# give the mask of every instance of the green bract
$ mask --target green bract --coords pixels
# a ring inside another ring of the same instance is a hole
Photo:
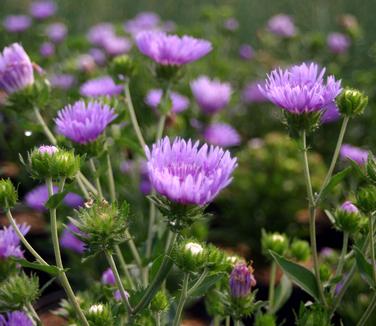
[[[154,312],[161,312],[167,310],[169,304],[167,295],[166,294],[164,291],[160,290],[155,296],[152,301],[150,305],[151,310]]]
[[[13,184],[10,180],[11,179],[0,179],[0,207],[8,208],[13,207],[16,203],[18,199],[18,194]]]
[[[358,212],[349,212],[345,211],[342,209],[337,209],[334,215],[335,217],[335,224],[338,229],[342,231],[350,233],[354,233],[358,232],[361,227],[364,223],[365,220],[363,216]]]
[[[376,186],[369,186],[359,189],[356,193],[357,205],[364,213],[368,214],[374,212],[376,209]]]
[[[189,239],[181,242],[177,245],[173,253],[173,259],[175,263],[179,268],[185,272],[197,272],[201,270],[204,266],[206,255],[206,248],[201,244],[195,240]]]
[[[368,103],[368,97],[362,92],[356,89],[346,88],[342,92],[337,98],[336,102],[340,112],[344,115],[352,117],[354,116],[363,114],[364,111]]]
[[[303,262],[307,260],[310,256],[311,251],[309,243],[306,241],[297,239],[292,242],[290,248],[290,252],[293,257],[294,258],[298,261],[302,261]]]

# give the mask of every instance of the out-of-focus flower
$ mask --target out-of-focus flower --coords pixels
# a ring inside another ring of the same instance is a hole
[[[247,44],[242,44],[239,49],[239,56],[244,60],[251,60],[254,56],[254,51],[251,45]]]
[[[18,33],[22,32],[26,30],[30,27],[32,22],[30,17],[25,15],[8,15],[10,16],[6,16],[3,22],[3,25],[6,31],[12,33]]]
[[[231,293],[232,297],[237,298],[242,298],[247,296],[251,292],[251,288],[256,285],[256,281],[253,274],[253,270],[251,266],[248,266],[244,263],[237,263],[231,273],[229,283]]]
[[[95,101],[91,101],[86,104],[83,100],[75,102],[73,105],[68,105],[58,112],[57,118],[55,120],[57,131],[74,142],[82,144],[86,144],[94,141],[102,134],[105,129],[117,116],[113,108]]]
[[[227,124],[223,123],[213,123],[212,125],[208,126],[205,130],[203,134],[205,141],[213,145],[224,147],[236,146],[240,144],[241,140],[240,136],[236,130],[231,126]]]
[[[223,83],[216,79],[211,80],[206,76],[201,76],[195,80],[191,82],[191,89],[195,99],[200,107],[204,113],[209,114],[213,114],[221,110],[226,106],[227,106],[230,100],[232,91],[231,87],[229,83]]]
[[[279,36],[286,37],[286,38],[293,37],[296,33],[296,29],[293,21],[291,17],[287,15],[283,14],[278,14],[269,19],[268,23],[267,24],[267,29],[272,33]]]
[[[94,45],[101,46],[102,46],[104,41],[108,38],[115,36],[115,31],[114,26],[110,23],[99,23],[99,24],[92,26],[89,31],[87,35],[87,37],[90,43]]]
[[[119,95],[123,89],[123,85],[116,85],[113,79],[109,76],[102,76],[97,78],[86,81],[80,88],[80,94],[87,97],[112,96]]]
[[[106,63],[107,57],[106,59],[106,55],[103,50],[102,50],[98,48],[91,48],[89,52],[92,57],[97,65],[102,66]]]
[[[34,326],[33,322],[28,316],[25,312],[21,311],[11,311],[13,312],[9,312],[5,315],[0,315],[0,325],[3,326]]]
[[[148,162],[147,164],[149,175],[153,188],[160,194],[165,196],[172,201],[184,204],[189,204],[204,205],[212,201],[222,189],[229,185],[232,179],[231,175],[237,165],[237,158],[231,158],[230,153],[218,147],[209,146],[205,144],[200,147],[198,141],[193,144],[191,140],[186,141],[177,137],[172,143],[168,137],[165,138],[154,144],[150,150],[146,146],[145,150]]]
[[[89,72],[90,72],[95,69],[96,65],[94,58],[91,55],[87,54],[83,54],[77,57],[77,67],[80,71]]]
[[[152,12],[141,12],[136,16],[132,19],[127,21],[124,25],[124,30],[128,33],[132,35],[134,37],[141,32],[152,31],[156,31],[160,30],[160,18],[156,13]]]
[[[246,85],[242,93],[242,99],[245,103],[249,104],[256,103],[262,103],[267,101],[267,99],[264,94],[260,90],[260,89],[258,85],[262,85],[263,88],[265,84],[265,82],[263,81],[254,81]]]
[[[116,301],[121,301],[122,299],[120,290],[116,290],[114,293],[114,297]],[[124,292],[126,298],[129,298],[129,294],[126,290],[125,293]]]
[[[224,21],[224,27],[226,30],[233,31],[237,30],[239,27],[239,22],[233,17],[230,18]]]
[[[261,91],[272,103],[293,114],[301,114],[318,111],[322,110],[335,100],[336,96],[341,92],[341,81],[336,81],[333,75],[328,77],[325,84],[324,80],[325,68],[319,71],[318,65],[313,63],[309,64],[303,63],[304,64],[292,66],[290,69],[283,70],[279,68],[274,70],[268,75],[264,86],[259,86]]]
[[[368,157],[368,151],[362,149],[348,144],[343,144],[340,150],[340,156],[342,160],[350,159],[354,161],[360,165],[364,165],[367,161]]]
[[[330,33],[327,38],[327,45],[329,49],[332,53],[339,54],[345,53],[348,49],[351,43],[350,38],[342,33],[334,32],[335,33]]]
[[[116,282],[115,277],[111,268],[108,268],[102,273],[101,282],[106,285],[115,285]]]
[[[340,117],[340,113],[337,106],[335,102],[331,102],[333,103],[329,103],[325,109],[324,108],[323,113],[321,117],[321,123],[329,123],[337,121]]]
[[[186,97],[180,94],[175,92],[171,92],[170,94],[170,98],[172,103],[172,106],[171,111],[175,113],[180,113],[184,111],[188,108],[189,104],[189,99]],[[145,101],[146,104],[155,110],[157,110],[158,107],[161,101],[163,93],[162,89],[151,89],[147,94]]]
[[[4,227],[0,231],[0,261],[5,259],[9,257],[14,257],[23,258],[23,252],[20,245],[20,240],[18,236],[14,230],[10,225],[9,227]],[[30,229],[30,225],[22,224],[18,226],[20,230],[23,235],[26,235]]]
[[[42,57],[48,58],[49,57],[53,56],[55,53],[55,47],[53,43],[49,42],[45,42],[41,44],[39,51]]]
[[[117,56],[123,54],[125,54],[129,52],[132,46],[132,45],[129,39],[125,37],[119,37],[115,35],[114,36],[108,37],[103,40],[102,45],[106,53],[111,56]]]
[[[132,171],[132,170],[134,166],[134,162],[130,160],[125,160],[120,163],[120,171],[125,174],[127,174]]]
[[[171,33],[175,31],[176,30],[176,26],[175,22],[171,21],[165,21],[162,26],[162,30],[167,33]]]
[[[73,233],[75,233],[82,234],[78,228],[73,224],[69,223],[62,233],[61,237],[60,238],[60,244],[62,248],[68,249],[73,251],[79,254],[82,254],[85,250],[85,246],[84,242],[77,238]]]
[[[58,43],[62,42],[65,38],[67,34],[67,28],[65,24],[63,23],[58,23],[53,23],[48,25],[45,30],[46,34],[50,40],[50,41],[54,43]]]
[[[54,74],[56,75],[52,75],[49,80],[52,86],[52,87],[64,90],[68,90],[69,89],[73,86],[75,82],[75,78],[74,75],[68,74]]]
[[[84,203],[84,198],[76,193],[70,192],[68,193],[67,193],[63,200],[63,203],[67,206],[71,207],[72,208],[77,208],[83,205]]]
[[[57,8],[56,4],[52,1],[47,1],[44,0],[40,1],[36,1],[32,2],[30,8],[30,12],[31,16],[37,19],[42,20],[43,20],[52,16],[56,13],[57,9]]]
[[[179,66],[196,61],[207,54],[212,50],[212,44],[208,41],[194,38],[190,36],[184,36],[180,37],[176,35],[168,35],[163,32],[142,32],[137,35],[136,39],[136,43],[140,52],[149,57],[160,65],[166,65]]]
[[[359,211],[357,207],[350,201],[346,201],[341,205],[341,209],[348,213],[358,213]]]
[[[13,93],[22,89],[34,83],[33,67],[29,57],[21,45],[17,43],[12,43],[9,47],[5,47],[0,55],[0,90],[2,90],[9,94]]]

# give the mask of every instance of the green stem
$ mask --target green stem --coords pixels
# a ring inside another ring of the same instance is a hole
[[[60,269],[59,279],[66,293],[78,316],[81,321],[85,326],[90,326],[86,318],[81,309],[79,304],[76,299],[75,295],[71,287],[67,277],[64,271],[64,267],[63,265],[60,251],[58,234],[57,229],[57,222],[56,209],[50,209],[51,227],[51,234],[54,252],[57,267]],[[49,197],[54,195],[52,179],[47,177],[46,181]]]
[[[375,292],[367,308],[363,314],[361,318],[357,324],[357,326],[364,326],[367,321],[369,317],[370,317],[376,306],[376,294]]]
[[[239,320],[235,320],[234,322],[234,326],[241,326],[241,321]]]
[[[135,290],[135,285],[126,265],[126,263],[120,249],[119,245],[116,245],[115,247],[115,251],[117,256],[120,263],[120,266],[127,279],[132,290]]]
[[[376,269],[375,265],[376,263],[375,259],[375,255],[374,236],[374,229],[373,220],[373,216],[372,214],[369,218],[369,235],[370,243],[371,259],[371,263],[372,265],[374,282],[376,282]]]
[[[156,135],[156,139],[157,141],[160,140],[163,134],[164,129],[167,116],[165,115],[167,114],[161,114],[158,124],[157,132]]]
[[[92,192],[92,193],[96,195],[98,194],[97,190],[91,183],[82,173],[80,170],[77,174],[77,178],[81,179],[81,180],[88,190]]]
[[[161,313],[159,312],[155,314],[157,315],[155,317],[156,321],[156,325],[158,326],[161,326]]]
[[[156,215],[156,208],[154,204],[155,203],[150,202],[149,214],[149,218],[148,233],[146,244],[146,258],[150,258],[151,257],[152,245],[154,230],[154,226]]]
[[[276,263],[273,261],[271,265],[270,275],[269,286],[269,290],[268,301],[269,303],[268,308],[268,312],[271,313],[273,312],[274,297],[275,289],[276,269]]]
[[[107,148],[106,161],[107,159],[107,167],[108,181],[110,193],[111,202],[115,202],[116,200],[116,194],[114,178],[111,161],[109,153]]]
[[[207,269],[205,269],[200,276],[193,286],[190,288],[187,294],[187,297],[190,297],[194,292],[202,283],[205,279],[209,272]]]
[[[90,198],[90,196],[87,190],[86,189],[86,188],[81,179],[82,178],[77,177],[76,180],[86,200],[89,200]]]
[[[185,273],[183,281],[183,283],[181,291],[177,308],[176,313],[174,320],[173,326],[179,326],[182,316],[182,314],[187,297],[188,286],[189,282],[189,273]]]
[[[230,326],[231,319],[230,316],[226,316],[225,321],[225,326]]]
[[[336,270],[335,277],[341,275],[345,261],[345,259],[347,251],[348,246],[349,234],[348,232],[344,232],[343,235],[343,244],[341,254],[340,256],[338,265]]]
[[[39,317],[32,304],[30,302],[26,304],[26,307],[27,309],[30,313],[32,317],[38,325],[42,325],[41,321]]]
[[[97,176],[97,171],[95,166],[94,159],[92,158],[89,159],[90,168],[92,172],[95,181],[97,192],[98,190],[99,198],[102,199],[103,199],[103,195],[100,180],[98,174]]]

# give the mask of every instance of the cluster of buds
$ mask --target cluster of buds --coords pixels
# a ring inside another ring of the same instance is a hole
[[[353,233],[357,232],[361,227],[363,223],[364,219],[360,213],[358,208],[354,204],[349,201],[347,201],[342,204],[340,208],[336,210],[335,215],[335,224],[338,229],[344,232]]]
[[[8,208],[13,207],[16,203],[18,199],[18,194],[12,182],[8,179],[0,179],[0,207]]]
[[[268,233],[264,230],[262,230],[262,235],[261,239],[262,249],[265,255],[269,257],[269,251],[272,251],[282,256],[287,252],[289,246],[289,242],[287,237],[283,234],[281,234],[277,232],[272,233]]]

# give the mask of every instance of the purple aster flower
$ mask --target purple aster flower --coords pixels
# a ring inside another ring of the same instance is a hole
[[[103,45],[104,40],[115,35],[115,30],[113,25],[109,23],[101,23],[91,27],[87,35],[87,37],[90,43],[94,45],[101,46]]]
[[[208,41],[194,38],[186,35],[181,37],[174,35],[168,35],[163,32],[143,32],[137,35],[136,40],[139,51],[161,65],[165,65],[180,66],[195,61],[208,54],[212,49],[212,44]]]
[[[0,326],[34,326],[33,322],[24,311],[12,311],[12,312],[8,312],[4,317],[4,315],[0,315]]]
[[[335,33],[330,33],[327,38],[327,45],[329,49],[332,53],[338,54],[345,53],[348,49],[351,43],[350,38],[345,35],[341,33],[333,32]]]
[[[296,29],[293,21],[291,17],[287,15],[283,14],[278,14],[269,19],[268,23],[267,24],[267,29],[272,33],[276,35],[288,38],[294,36],[296,33]]]
[[[48,58],[49,57],[53,56],[55,53],[55,47],[53,43],[49,42],[44,42],[40,47],[39,51],[42,57]]]
[[[30,14],[35,18],[41,20],[48,18],[54,15],[57,9],[57,7],[55,3],[51,1],[46,1],[42,0],[44,1],[38,1],[32,2],[31,6],[30,7]]]
[[[263,88],[265,84],[265,82],[263,81],[254,81],[246,85],[242,93],[242,99],[245,103],[249,104],[256,103],[262,103],[267,101],[267,99],[264,94],[260,90],[260,89],[258,85],[262,85]]]
[[[180,94],[175,92],[171,92],[170,94],[170,98],[172,103],[172,106],[171,111],[175,113],[180,113],[184,111],[188,108],[189,104],[189,99],[186,97]],[[153,89],[148,92],[148,93],[145,99],[145,103],[149,106],[155,110],[157,110],[158,107],[161,101],[163,93],[162,89]]]
[[[244,263],[237,263],[233,269],[230,275],[229,284],[232,297],[236,298],[240,298],[245,297],[251,292],[251,287],[256,286],[256,281],[253,275],[253,271],[252,267],[248,266]]]
[[[33,67],[29,57],[21,45],[17,43],[12,43],[9,47],[5,47],[0,55],[0,90],[10,94],[20,90],[34,83]]]
[[[63,203],[67,206],[73,208],[77,208],[83,206],[84,202],[84,198],[78,194],[72,192],[68,192],[70,193],[67,193],[63,200]]]
[[[240,136],[236,130],[231,126],[227,124],[223,123],[213,123],[204,130],[203,136],[206,142],[210,143],[210,144],[223,147],[227,147],[236,146],[240,144],[241,140]]]
[[[102,76],[95,79],[89,80],[83,84],[80,88],[80,94],[87,97],[109,96],[113,96],[118,95],[122,92],[124,86],[120,85],[116,85],[112,78],[109,76]]]
[[[79,254],[82,254],[85,250],[85,244],[72,233],[76,233],[81,234],[83,233],[74,225],[75,224],[69,223],[62,233],[61,237],[60,238],[60,244],[62,248],[68,249],[75,252]]]
[[[231,87],[229,83],[223,83],[216,79],[211,80],[206,76],[201,76],[195,80],[191,84],[191,89],[196,101],[202,110],[207,114],[213,114],[221,110],[226,106],[227,106],[230,100],[232,91]]]
[[[4,227],[0,231],[0,260],[2,260],[12,256],[12,257],[23,258],[23,252],[20,245],[20,240],[18,236],[14,230],[10,225],[9,227]],[[22,234],[26,235],[31,227],[25,224],[18,225],[18,226]]]
[[[321,117],[321,123],[329,123],[337,121],[340,117],[340,113],[338,108],[335,102],[331,102],[333,103],[329,103],[323,111],[323,113]]]
[[[67,28],[65,24],[61,23],[57,22],[59,23],[53,23],[48,25],[45,32],[46,32],[46,34],[50,40],[50,41],[54,43],[58,43],[62,42],[65,38],[67,34]]]
[[[8,15],[10,16],[6,16],[3,22],[3,25],[6,31],[12,33],[19,33],[24,31],[28,29],[31,25],[31,19],[29,16],[23,15]]]
[[[91,48],[89,52],[92,57],[97,65],[102,66],[106,63],[107,57],[106,59],[106,55],[103,50],[102,50],[98,48]]]
[[[115,277],[111,268],[107,268],[103,273],[101,278],[101,282],[106,285],[115,285],[116,282]]]
[[[64,90],[68,90],[69,89],[74,85],[75,81],[75,76],[70,74],[55,74],[50,77],[50,82],[52,86],[52,87]]]
[[[151,31],[156,31],[160,29],[159,25],[160,23],[160,18],[156,13],[152,12],[142,12],[137,15],[137,16],[130,20],[126,21],[124,28],[125,31],[130,34],[134,37],[138,34],[142,32]]]
[[[239,22],[233,17],[230,18],[224,21],[224,27],[226,30],[233,31],[237,30],[239,27]]]
[[[57,131],[74,142],[82,144],[86,144],[94,141],[102,134],[105,129],[117,116],[113,108],[111,108],[107,105],[95,101],[91,101],[86,104],[83,100],[75,102],[73,105],[68,105],[58,112],[58,116],[55,120]]]
[[[51,145],[41,145],[38,149],[39,152],[43,154],[46,153],[50,155],[51,155],[57,152],[58,150],[59,149],[55,146]]]
[[[120,290],[116,290],[114,293],[114,297],[116,301],[121,301],[122,299]],[[124,292],[126,298],[129,298],[129,294],[126,290],[125,293]]]
[[[145,150],[148,162],[147,164],[150,180],[153,187],[158,193],[165,196],[172,201],[184,204],[189,204],[204,205],[212,201],[219,193],[224,188],[229,185],[232,179],[231,175],[237,165],[237,158],[231,158],[230,153],[218,147],[209,146],[205,144],[200,147],[198,141],[193,144],[191,140],[186,141],[177,137],[172,143],[168,137],[165,138],[154,144],[151,150],[146,146]]]
[[[152,186],[150,181],[149,178],[145,177],[141,177],[140,184],[139,183],[139,188],[142,194],[146,195],[145,196],[150,194],[152,190]]]
[[[102,43],[102,45],[106,53],[111,56],[117,56],[123,54],[125,54],[129,52],[132,46],[132,44],[128,38],[123,37],[119,37],[115,35],[113,35],[113,36],[105,38]]]
[[[242,44],[239,49],[239,56],[244,60],[251,60],[254,56],[254,51],[251,45],[247,44]]]
[[[336,81],[333,75],[328,77],[325,84],[324,80],[325,68],[320,71],[318,69],[318,65],[313,63],[309,64],[303,63],[304,64],[294,66],[286,70],[278,69],[273,70],[267,77],[264,87],[259,86],[260,90],[271,102],[293,114],[302,114],[322,110],[335,100],[336,96],[341,92],[341,81]]]
[[[350,159],[354,161],[358,164],[360,165],[364,165],[367,161],[368,157],[368,151],[362,149],[348,144],[343,144],[340,150],[340,156],[342,160]]]
[[[350,201],[346,201],[341,205],[341,209],[346,212],[349,213],[358,213],[359,211],[357,207]]]
[[[49,198],[48,189],[46,185],[41,185],[36,187],[26,194],[25,198],[25,202],[27,206],[37,211],[38,211],[42,212],[47,210],[45,206],[45,204]],[[55,186],[53,188],[54,193],[57,193],[59,187]]]

